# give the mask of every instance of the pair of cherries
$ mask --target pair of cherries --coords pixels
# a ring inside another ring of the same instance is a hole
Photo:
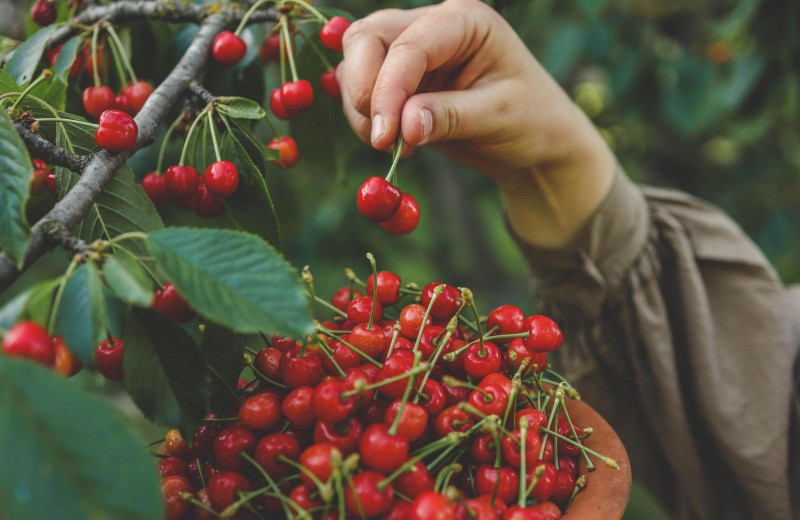
[[[420,217],[419,205],[413,196],[403,192],[384,178],[375,176],[367,178],[359,189],[357,195],[357,206],[360,213],[373,222],[378,222],[385,229],[393,234],[408,234],[416,228]]]
[[[33,159],[33,178],[30,187],[30,193],[33,195],[39,195],[49,190],[54,196],[57,196],[57,188],[54,168],[52,168],[43,161],[38,159]]]
[[[78,373],[82,368],[82,364],[69,350],[61,337],[52,337],[44,327],[33,321],[21,321],[12,326],[3,338],[0,350],[6,355],[27,359],[52,368],[67,378]]]
[[[169,167],[163,175],[153,172],[149,173],[142,181],[142,187],[155,204],[162,204],[172,199],[180,206],[190,206],[200,217],[210,217],[220,215],[224,210],[223,199],[231,196],[236,192],[239,182],[239,174],[237,168],[232,162],[221,160],[213,163],[207,168],[204,175],[200,176],[196,169],[191,166],[176,165]]]
[[[140,80],[133,84],[121,87],[119,94],[115,95],[112,89],[107,86],[87,87],[84,91],[82,97],[83,105],[87,113],[96,119],[105,111],[111,109],[120,110],[132,116],[136,115],[141,109],[154,90],[150,83]]]

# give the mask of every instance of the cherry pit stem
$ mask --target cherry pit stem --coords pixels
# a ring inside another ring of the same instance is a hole
[[[404,139],[401,131],[398,127],[398,134],[393,153],[393,161],[389,171],[385,179],[386,181],[396,185],[396,172],[398,163],[401,156],[404,143]]]

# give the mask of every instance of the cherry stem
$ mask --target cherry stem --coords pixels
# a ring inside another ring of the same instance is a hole
[[[441,469],[434,483],[434,491],[441,493],[448,486],[453,474],[459,472],[463,469],[462,465],[456,462],[454,462]]]
[[[427,363],[422,363],[408,372],[382,380],[383,381],[362,386],[341,394],[341,398],[346,398],[361,394],[365,391],[376,389],[408,378],[413,378],[414,376],[422,371],[427,369]]]
[[[248,21],[258,8],[267,3],[273,2],[275,0],[259,0],[253,4],[250,8],[244,15],[240,23],[234,32],[237,37],[243,31],[246,26]]]
[[[505,427],[507,423],[511,408],[516,406],[516,402],[517,396],[521,385],[520,380],[516,375],[512,380],[512,390],[509,396],[509,400],[506,407],[502,421],[502,425]]]
[[[445,284],[440,284],[434,288],[431,300],[428,305],[421,324],[413,349],[414,353],[418,350],[426,323],[429,318],[432,308],[435,302],[439,295],[443,292],[445,288]]]
[[[399,427],[400,421],[408,400],[415,381],[416,373],[413,373],[408,379],[401,402],[399,409],[395,417],[393,422],[388,431],[390,435],[395,436]],[[415,352],[414,362],[412,368],[412,373],[419,365],[422,354],[421,352]]]
[[[208,108],[206,108],[201,112],[200,112],[192,123],[186,136],[182,150],[179,162],[179,166],[184,166],[189,144],[199,121],[203,118],[208,111]]]
[[[422,394],[421,393],[433,370],[439,358],[441,353],[454,332],[454,325],[451,329],[451,324],[456,323],[452,319],[451,321],[446,329],[446,333],[443,339],[439,343],[435,351],[430,359],[429,368],[423,377],[419,386],[419,391],[415,397],[414,403],[417,404]]]
[[[401,475],[407,471],[417,463],[429,455],[439,450],[441,447],[457,445],[459,441],[455,441],[447,437],[443,437],[424,446],[397,469],[389,475],[376,486],[380,491]]]
[[[373,285],[373,300],[369,319],[367,329],[371,331],[373,330],[373,324],[376,307],[378,303],[378,280],[376,262],[374,256],[371,252],[367,252],[366,256],[371,265],[372,269],[374,282]]]
[[[213,109],[207,112],[207,116],[209,128],[211,136],[216,158],[217,162],[222,161],[222,159],[216,135],[216,123],[213,117]]]
[[[282,454],[277,457],[277,460],[281,461],[295,468],[304,474],[320,489],[327,485],[318,479],[313,473],[303,466],[297,462]]]
[[[318,20],[324,24],[328,23],[328,19],[318,10],[308,3],[302,0],[286,0],[281,4],[286,3],[293,3],[298,5],[306,9],[314,15]]]
[[[284,34],[282,28],[282,18],[279,22],[280,34],[279,43],[280,63],[280,67],[281,85],[286,84],[286,52],[287,44],[284,38]]]
[[[279,388],[285,389],[288,387],[283,384],[273,380],[261,372],[257,369],[252,361],[249,361],[247,364],[248,366],[258,378],[266,382]]]
[[[187,492],[184,492],[179,495],[183,500],[188,502],[195,506],[200,508],[210,513],[215,517],[219,517],[221,513],[214,510],[210,508],[198,500],[191,494]],[[202,475],[202,471],[200,471],[201,480],[203,479]],[[206,482],[202,481],[203,487],[205,487],[205,483]]]
[[[168,144],[170,138],[175,129],[182,119],[182,115],[177,117],[172,124],[168,128],[164,136],[159,152],[156,171],[157,176],[161,176],[162,172],[163,162]]]
[[[69,124],[73,124],[77,126],[84,126],[94,128],[98,128],[97,124],[86,121],[77,120],[60,118],[37,118],[36,120],[41,123],[42,122],[52,122]]]
[[[389,346],[386,356],[387,360],[391,355],[395,346],[397,340],[399,336],[400,330],[399,322],[395,322],[393,329],[393,334]]]
[[[572,432],[576,439],[580,439],[577,433],[566,406],[565,400],[560,401],[560,406],[566,418]],[[585,451],[582,451],[582,454],[586,463],[588,471],[592,471],[595,467]]]
[[[526,439],[528,427],[527,421],[524,418],[520,426],[520,465],[518,507],[524,507],[525,505],[527,496],[525,483],[526,479],[526,460],[527,456],[526,451]]]
[[[110,49],[112,54],[114,66],[116,70],[119,80],[121,87],[126,83],[126,75],[125,70],[122,64],[122,59],[120,55],[120,52],[117,48],[113,40],[107,40]]]
[[[542,427],[541,430],[542,431],[577,447],[582,451],[585,451],[601,460],[605,465],[614,469],[619,469],[617,462],[609,457],[603,455],[585,446],[579,442],[558,433],[548,428]]]
[[[353,350],[366,360],[379,368],[383,368],[383,365],[365,353],[361,350],[350,343],[340,337],[336,340],[341,342]],[[320,325],[319,330],[327,334],[332,334],[336,332],[331,330],[321,326]]]
[[[314,334],[321,349],[326,356],[331,362],[341,377],[346,377],[346,373],[341,367],[335,359],[333,355],[332,350],[323,339],[320,335]]]
[[[93,64],[93,79],[95,87],[101,87],[101,82],[99,73],[97,48],[99,33],[100,28],[98,24],[95,24],[92,35],[91,44],[91,49]]]
[[[122,43],[112,24],[107,23],[105,27],[112,40],[117,46],[123,64],[127,70],[130,76],[131,82],[134,83],[138,80],[137,76],[125,51]]]
[[[281,29],[284,35],[284,38],[288,47],[288,53],[289,64],[292,75],[293,81],[295,82],[299,80],[294,57],[294,51],[290,33],[288,27],[288,21],[285,15],[280,18]],[[280,55],[283,56],[283,53]]]
[[[505,435],[511,438],[519,447],[520,441],[515,438],[508,429],[499,423],[500,418],[496,416],[488,416],[478,409],[466,402],[462,402],[458,405],[458,408],[472,415],[474,415],[484,420],[492,422],[495,428],[501,431]]]
[[[560,399],[560,395],[563,396],[563,389],[560,385],[556,391],[554,401],[549,418],[548,417],[547,428],[551,427],[557,411],[558,411],[558,404]],[[538,457],[541,460],[543,457],[546,446],[546,443],[548,436],[546,433],[542,440],[540,451]],[[559,390],[561,391],[559,395]]]
[[[401,156],[404,143],[401,127],[398,125],[398,133],[397,138],[395,144],[393,155],[393,161],[389,171],[385,179],[386,181],[396,185],[396,172],[399,161]]]
[[[50,79],[53,75],[51,71],[45,69],[40,75],[37,79],[32,82],[20,93],[18,97],[9,109],[10,114],[14,112],[18,106],[28,95],[34,88],[43,82]],[[54,115],[58,115],[55,112]]]
[[[333,67],[320,48],[306,32],[302,30],[299,26],[295,25],[298,31],[312,50],[318,57],[327,70],[333,70]]]
[[[347,319],[347,315],[345,312],[329,303],[329,302],[323,299],[318,296],[314,295],[313,298],[316,302],[324,306],[330,310]],[[311,295],[309,292],[308,296],[311,297]]]
[[[543,475],[545,471],[545,465],[541,465],[536,468],[530,485],[527,487],[526,494],[527,496],[531,493],[538,483],[538,482]],[[520,480],[521,485],[524,485],[524,479]]]
[[[271,486],[276,493],[276,497],[280,500],[286,514],[291,517],[289,508],[286,505],[286,500],[292,504],[297,505],[291,498],[285,496],[281,491],[279,487],[269,474],[264,469],[261,465],[246,452],[240,452],[240,456],[252,464]],[[302,508],[297,507],[297,511],[302,511]]]
[[[480,317],[474,300],[471,296],[471,290],[470,292],[470,306],[472,309],[476,324],[478,332],[478,337],[481,347],[479,351],[479,355],[481,358],[485,358],[487,354],[485,349],[484,342],[484,337],[481,331]]]
[[[225,378],[217,371],[217,369],[210,364],[207,364],[207,367],[210,373],[218,379],[223,385],[240,403],[243,399],[239,395],[234,388],[232,388]]]
[[[585,476],[582,475],[576,479],[576,484],[568,501],[566,505],[565,509],[569,508],[569,507],[577,495],[585,486]]]

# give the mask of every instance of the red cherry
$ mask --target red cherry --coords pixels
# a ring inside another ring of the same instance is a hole
[[[415,340],[418,335],[420,329],[423,325],[423,320],[425,317],[426,311],[426,307],[419,304],[411,304],[405,307],[404,307],[400,314],[399,320],[401,327],[401,335],[407,338],[413,339]],[[426,327],[431,324],[431,319],[429,315],[424,325]]]
[[[376,423],[369,426],[360,440],[359,449],[362,462],[371,469],[386,473],[390,473],[396,470],[408,459],[409,443],[408,439],[400,435],[390,433],[388,425]]]
[[[374,176],[365,180],[360,187],[357,193],[357,206],[360,213],[370,220],[376,222],[384,222],[391,218],[399,209],[403,195],[400,189],[390,183],[382,177]]]
[[[156,311],[164,315],[174,321],[180,323],[187,323],[193,319],[197,315],[189,306],[171,282],[166,282],[163,289],[156,291],[152,307]]]
[[[287,475],[293,471],[293,467],[287,463],[279,460],[280,456],[284,456],[289,459],[296,461],[300,454],[300,445],[297,439],[293,436],[286,433],[275,433],[264,437],[259,441],[255,454],[255,458],[259,465],[272,476],[277,477]]]
[[[244,427],[234,425],[227,428],[218,433],[214,441],[213,449],[216,462],[224,469],[235,470],[239,470],[248,466],[247,461],[239,455],[243,452],[252,454],[256,443],[256,437],[252,431]]]
[[[293,119],[297,114],[286,106],[283,96],[282,90],[280,87],[272,90],[270,97],[270,107],[276,117],[282,120],[286,120]]]
[[[365,295],[360,290],[348,287],[342,287],[334,294],[331,300],[332,305],[345,313],[348,305],[351,300]]]
[[[342,41],[344,33],[350,25],[350,21],[345,18],[340,16],[334,16],[320,29],[320,37],[321,41],[325,46],[334,51],[339,52],[343,51]]]
[[[487,329],[497,328],[496,334],[516,334],[525,331],[524,323],[525,317],[524,313],[519,307],[512,305],[503,305],[491,311],[488,317],[486,325]]]
[[[324,374],[323,367],[318,355],[307,348],[305,350],[301,347],[295,347],[284,353],[280,363],[281,380],[290,388],[296,388],[300,386],[313,386],[317,384]]]
[[[468,347],[464,354],[463,361],[464,368],[468,375],[475,379],[481,379],[491,373],[497,372],[501,365],[502,359],[502,354],[498,347],[490,342],[484,340],[483,348],[479,342],[475,343]]]
[[[414,359],[400,354],[403,349],[397,349],[392,355],[386,359],[376,378],[376,382],[380,382],[409,372],[412,368]],[[401,397],[405,390],[407,383],[407,379],[401,379],[392,383],[382,385],[378,389],[381,394],[392,399],[397,399]]]
[[[378,285],[378,301],[385,306],[390,306],[396,304],[400,298],[401,278],[396,274],[388,271],[380,271],[377,273]],[[374,289],[374,275],[370,275],[366,282],[366,292],[372,296]]]
[[[386,410],[384,421],[387,424],[393,424],[398,413],[401,407],[403,408],[402,416],[398,424],[397,434],[412,442],[419,438],[424,433],[428,420],[428,413],[422,406],[410,402],[406,402],[404,407],[401,400],[395,400]]]
[[[544,466],[545,470],[543,474],[538,480],[531,493],[529,495],[541,502],[548,500],[556,489],[557,472],[553,463],[542,461],[537,461],[533,466],[526,470],[526,483],[529,487],[535,476],[535,472],[539,466]]]
[[[289,508],[293,515],[299,515],[304,512],[315,510],[321,507],[323,503],[319,496],[312,498],[312,494],[316,488],[310,485],[304,484],[299,484],[293,488],[289,494],[289,499],[293,501],[289,503]]]
[[[125,94],[127,98],[130,108],[133,113],[138,113],[142,108],[154,90],[153,86],[150,83],[140,80],[127,88]]]
[[[138,126],[131,116],[119,110],[111,109],[105,111],[100,115],[98,128],[95,134],[95,141],[101,147],[113,153],[130,150],[136,146],[138,134]]]
[[[204,177],[205,184],[211,193],[222,198],[226,198],[232,195],[236,190],[239,184],[239,176],[237,167],[232,163],[228,161],[216,161],[209,166],[206,171]]]
[[[192,457],[192,452],[185,440],[177,429],[173,429],[166,432],[164,444],[168,453],[172,455],[186,460]]]
[[[514,500],[517,495],[519,487],[519,476],[517,472],[511,468],[505,467],[497,469],[489,465],[483,464],[478,469],[475,474],[475,492],[479,495],[493,495],[496,489],[496,495],[498,499],[507,504]]]
[[[208,497],[214,509],[218,511],[222,511],[237,500],[239,492],[245,492],[250,491],[252,487],[249,480],[242,474],[232,471],[222,471],[211,478],[207,484],[207,488]]]
[[[496,459],[497,447],[496,441],[492,435],[487,433],[480,433],[473,438],[470,448],[470,454],[473,461],[480,464],[493,464]]]
[[[294,338],[281,336],[277,334],[272,336],[272,346],[284,352],[285,352],[299,345],[300,345]]]
[[[56,175],[54,169],[47,172],[45,181],[47,189],[54,197],[58,198],[57,189],[57,184]]]
[[[223,66],[231,66],[236,64],[243,58],[247,51],[247,45],[242,39],[231,31],[221,31],[214,39],[212,45],[212,54],[216,62]]]
[[[240,407],[238,415],[240,421],[244,426],[253,430],[269,430],[276,427],[280,423],[281,417],[280,407],[281,405],[280,400],[275,395],[268,393],[261,393],[250,397],[245,400]]]
[[[415,229],[419,221],[420,216],[419,207],[414,197],[407,193],[403,193],[400,204],[396,212],[387,220],[379,224],[391,234],[407,234]]]
[[[154,204],[159,205],[165,203],[170,199],[171,195],[167,187],[165,175],[158,175],[158,172],[154,171],[145,176],[142,181],[142,187]]]
[[[513,383],[509,378],[504,375],[497,373],[491,373],[482,379],[478,386],[481,388],[485,388],[490,385],[497,385],[504,389],[508,395],[512,395],[511,394],[513,387]]]
[[[100,86],[98,87],[88,87],[83,91],[82,98],[84,108],[88,114],[95,118],[99,118],[101,114],[107,110],[112,109],[116,107],[115,96],[114,92],[107,86]]]
[[[55,358],[55,350],[50,336],[46,329],[37,323],[32,321],[23,321],[16,324],[9,329],[2,341],[2,352],[10,356],[25,358],[35,361],[47,366],[53,365]]]
[[[201,218],[209,218],[221,215],[224,212],[225,206],[221,198],[216,195],[201,181],[191,201],[191,206],[194,212]]]
[[[279,156],[278,160],[271,160],[272,163],[284,169],[290,169],[299,161],[299,153],[297,145],[294,139],[289,136],[281,136],[273,139],[267,146],[268,148],[279,151]]]
[[[418,496],[412,503],[410,516],[410,520],[456,520],[456,513],[454,505],[443,495],[432,491],[428,491]]]
[[[466,412],[462,410],[457,406],[452,406],[445,409],[436,416],[434,427],[436,432],[441,438],[452,432],[464,432],[473,426],[474,422]]]
[[[313,102],[313,90],[311,84],[306,80],[295,81],[284,83],[281,88],[281,95],[284,106],[292,113],[297,114],[309,108]]]
[[[188,468],[187,464],[182,458],[171,456],[159,460],[158,467],[159,477],[164,478],[170,476],[180,476],[187,477],[188,473]]]
[[[355,404],[352,398],[343,398],[341,395],[343,391],[342,382],[337,380],[327,380],[318,384],[314,391],[313,398],[313,406],[315,415],[321,420],[336,423],[344,421],[351,415],[355,408]]]
[[[391,483],[387,483],[381,490],[377,486],[386,479],[382,474],[369,471],[365,471],[355,475],[352,479],[352,485],[347,486],[345,492],[345,503],[347,512],[353,516],[370,518],[384,514],[391,508],[394,500],[394,489]]]
[[[538,505],[528,506],[523,507],[515,504],[507,509],[502,516],[503,520],[545,520],[545,519]]]
[[[528,429],[538,435],[542,426],[547,423],[547,417],[542,411],[531,408],[526,408],[517,411],[515,415],[515,427],[520,429],[521,420],[524,416],[528,423]]]
[[[427,360],[433,356],[434,352],[440,348],[445,349],[452,340],[448,340],[448,343],[441,345],[441,339],[436,339],[445,334],[445,329],[438,326],[430,326],[425,329],[422,334],[419,347],[420,352],[423,354],[423,359]]]
[[[213,458],[213,447],[214,441],[218,433],[218,428],[212,424],[202,424],[194,434],[192,449],[194,456],[204,459],[204,460]]]
[[[319,443],[312,445],[300,454],[299,461],[303,468],[316,477],[320,482],[324,483],[328,482],[333,473],[333,469],[332,460],[338,459],[340,462],[342,457],[340,450],[331,444],[325,443]],[[304,483],[311,485],[313,482],[306,473],[301,471],[300,476]]]
[[[474,499],[467,499],[465,503],[470,515],[469,518],[472,520],[498,520],[498,512],[488,500]]]
[[[289,420],[293,427],[300,429],[305,429],[314,425],[316,418],[313,409],[313,395],[314,389],[309,386],[301,386],[291,391],[284,399],[281,405],[282,414]]]
[[[356,419],[351,417],[348,421],[338,424],[328,422],[320,420],[316,422],[314,430],[314,443],[328,443],[333,445],[339,449],[343,455],[349,455],[357,450],[363,431],[363,425]]]
[[[327,95],[336,100],[342,100],[341,90],[336,75],[336,66],[333,69],[325,71],[321,76],[320,80],[322,89]]]
[[[382,518],[382,520],[407,520],[409,516],[411,508],[411,503],[403,500],[397,499],[391,507],[388,513],[385,514]]]
[[[361,407],[366,403],[375,403],[373,399],[376,394],[376,389],[366,390],[362,388],[373,383],[378,370],[374,365],[362,365],[356,368],[351,368],[347,370],[347,374],[343,381],[342,388],[343,392],[349,392],[358,389],[359,393],[353,397],[357,407]],[[368,367],[375,369],[374,374],[368,371]],[[380,417],[377,422],[383,419],[383,414]],[[381,408],[382,413],[386,408]]]
[[[197,171],[194,167],[188,166],[175,165],[169,167],[164,174],[166,186],[171,195],[177,200],[187,200],[192,198],[196,193],[199,183],[199,175]]]
[[[474,407],[485,415],[494,415],[503,416],[508,404],[508,394],[501,386],[492,384],[493,385],[482,385],[480,390],[474,390],[470,393],[468,401]]]
[[[449,320],[459,310],[461,294],[457,288],[450,285],[445,285],[444,291],[437,297],[431,310],[431,315],[435,318],[443,320]],[[434,293],[434,289],[443,283],[436,281],[432,281],[423,288],[421,296],[421,304],[426,307],[430,304]]]
[[[514,430],[510,432],[512,436],[504,435],[501,442],[501,446],[503,458],[508,466],[515,467],[520,467],[521,457],[522,459],[520,440],[521,442],[521,430]],[[526,431],[525,442],[525,453],[526,467],[532,468],[538,459],[538,455],[541,444],[541,439],[534,431]]]
[[[276,348],[271,347],[260,350],[253,361],[256,368],[260,373],[269,378],[274,380],[280,377],[279,365],[283,352]]]
[[[266,65],[268,63],[272,61],[280,61],[280,46],[281,38],[280,34],[273,34],[265,38],[259,50],[259,57],[262,63]],[[288,48],[284,46],[284,54],[288,55]]]
[[[428,379],[423,386],[422,395],[422,405],[430,416],[434,416],[444,409],[446,402],[446,396],[442,385],[432,379]]]
[[[52,339],[55,356],[54,364],[53,365],[54,369],[65,377],[69,378],[75,375],[81,371],[83,367],[82,363],[73,355],[64,342],[63,337],[59,336]]]
[[[550,498],[550,500],[561,508],[565,508],[575,488],[576,480],[571,471],[562,468],[557,471],[555,488]]]
[[[52,171],[45,162],[38,159],[33,159],[33,178],[30,187],[30,193],[33,195],[38,195],[44,193],[47,189],[47,177]]]
[[[444,382],[441,385],[445,394],[446,406],[455,406],[469,398],[470,393],[470,389],[462,385],[452,386]]]
[[[134,115],[134,112],[132,108],[128,99],[127,94],[121,93],[115,97],[114,103],[117,108],[121,111],[129,115]]]
[[[525,325],[529,335],[524,341],[528,349],[533,352],[549,352],[557,349],[563,343],[563,336],[562,332],[556,323],[548,317],[543,315],[535,315],[525,319]]]
[[[577,457],[581,451],[579,447],[571,443],[569,443],[559,438],[557,441],[559,455],[561,455]],[[557,424],[557,433],[574,440],[574,436],[572,429],[564,416],[560,415],[559,414]],[[574,424],[575,432],[579,437],[583,435],[583,429]]]
[[[91,46],[87,44],[86,49],[86,56],[83,65],[84,70],[89,77],[94,76],[94,66],[95,60],[91,53]],[[104,60],[103,53],[100,47],[97,52],[98,68],[98,75],[102,77],[103,73],[103,64]]]
[[[107,339],[100,343],[95,350],[95,363],[97,368],[100,373],[110,380],[117,381],[123,379],[124,374],[123,370],[124,342],[119,338],[112,338],[111,341]]]
[[[216,515],[212,514],[209,510],[213,510],[213,506],[208,495],[208,491],[205,488],[198,490],[195,496],[196,501],[203,505],[205,507],[200,507],[200,505],[195,504],[194,511],[194,516],[195,520],[215,520]]]
[[[53,1],[49,0],[38,0],[33,6],[31,10],[31,15],[34,22],[38,25],[43,27],[53,24],[57,17],[57,11]]]
[[[362,352],[374,359],[381,359],[388,345],[383,330],[374,324],[372,331],[368,328],[367,323],[360,323],[353,328],[347,341]]]
[[[397,477],[394,483],[398,491],[404,495],[413,499],[425,492],[434,490],[435,483],[434,479],[423,462],[418,461],[407,470]]]
[[[166,510],[166,516],[167,520],[178,520],[183,517],[191,507],[191,503],[185,500],[180,494],[185,493],[194,494],[195,490],[186,477],[177,475],[173,475],[165,477],[161,482],[161,488]]]
[[[536,372],[540,373],[545,370],[547,363],[547,354],[544,352],[532,352],[525,346],[524,341],[520,338],[515,338],[508,344],[507,356],[515,371],[521,367],[523,362],[527,359],[527,366],[530,370],[536,365]]]
[[[353,324],[367,323],[369,320],[373,305],[373,300],[372,296],[364,296],[353,299],[347,306],[347,312],[348,318]],[[378,301],[375,305],[374,322],[378,322],[383,319],[383,307]],[[382,330],[378,328],[378,330],[381,330],[381,335],[383,335]]]

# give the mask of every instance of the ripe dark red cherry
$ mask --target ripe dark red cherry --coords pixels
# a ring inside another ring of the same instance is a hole
[[[98,87],[87,87],[83,92],[82,98],[84,108],[88,114],[95,118],[99,118],[101,114],[107,110],[112,109],[116,107],[115,96],[114,92],[107,86],[100,86]]]
[[[334,16],[320,29],[320,37],[321,41],[325,46],[334,51],[339,52],[343,51],[342,41],[344,33],[350,25],[350,21],[345,18],[340,16]]]
[[[135,115],[130,105],[127,95],[123,93],[121,93],[116,96],[115,100],[115,104],[118,109],[123,112],[129,115]]]
[[[258,443],[256,448],[255,459],[271,476],[278,477],[286,475],[292,471],[292,466],[278,459],[282,455],[292,460],[297,460],[300,454],[300,446],[298,440],[293,436],[286,433],[276,433],[263,437]]]
[[[513,437],[504,434],[501,444],[501,448],[504,459],[509,466],[514,467],[520,467],[522,455],[521,450],[521,444],[518,444],[522,438],[521,434],[521,430],[514,430],[510,432]],[[526,466],[532,468],[537,461],[539,450],[541,446],[541,440],[537,433],[527,430],[525,438],[525,454]]]
[[[381,491],[377,485],[385,480],[384,475],[374,472],[366,471],[355,475],[352,479],[352,485],[345,490],[345,503],[347,512],[356,517],[364,516],[368,518],[379,516],[387,512],[392,506],[394,499],[394,489],[391,483],[386,484]]]
[[[385,306],[390,306],[396,304],[400,298],[401,278],[396,274],[388,271],[380,271],[377,273],[378,285],[378,301]],[[372,296],[374,287],[374,275],[370,275],[366,282],[366,292]]]
[[[22,321],[11,327],[3,338],[2,343],[2,352],[7,355],[29,359],[38,362],[47,366],[51,366],[55,360],[55,352],[50,335],[45,328],[33,321]]]
[[[431,315],[435,318],[442,320],[449,320],[457,311],[460,306],[460,291],[455,287],[446,284],[443,292],[438,295],[431,310]],[[423,289],[421,296],[421,304],[427,307],[430,303],[434,293],[434,289],[443,283],[437,281],[433,281],[426,285]]]
[[[95,350],[95,364],[99,372],[109,380],[118,381],[122,379],[124,375],[123,369],[124,347],[123,341],[119,338],[111,338],[111,342],[107,339],[100,343]]]
[[[188,200],[192,198],[197,190],[199,183],[199,175],[197,171],[194,167],[188,166],[175,165],[169,167],[164,174],[165,178],[166,186],[173,198],[180,201]]]
[[[563,343],[563,336],[562,332],[556,323],[548,317],[543,315],[535,315],[525,319],[525,327],[529,334],[528,338],[524,339],[526,347],[533,352],[548,352],[556,350]]]
[[[342,100],[341,90],[336,75],[336,66],[333,69],[325,71],[321,76],[320,81],[321,86],[324,92],[332,98],[338,100]]]
[[[220,197],[213,193],[205,183],[201,180],[196,191],[191,201],[191,207],[197,215],[203,218],[208,218],[217,216],[223,213],[225,209],[224,203]]]
[[[164,203],[170,200],[171,194],[167,187],[165,175],[158,175],[158,172],[154,171],[145,176],[142,181],[142,187],[154,204],[159,205]]]
[[[411,505],[410,520],[456,520],[456,507],[443,495],[433,491],[429,491],[418,495]]]
[[[153,309],[178,323],[187,323],[196,317],[196,313],[192,310],[184,299],[178,293],[174,286],[171,282],[166,282],[163,289],[156,292],[152,306]]]
[[[247,428],[240,426],[230,426],[219,433],[214,440],[213,449],[214,453],[214,457],[219,466],[224,469],[237,470],[242,469],[248,466],[247,461],[239,455],[243,452],[252,454],[255,448],[256,440],[255,434]]]
[[[524,323],[525,317],[524,313],[519,307],[512,305],[503,305],[491,311],[486,324],[487,329],[497,328],[496,334],[514,334],[523,332],[525,330]]]
[[[341,398],[343,392],[342,381],[331,379],[318,384],[314,391],[313,398],[313,407],[315,415],[321,420],[336,423],[346,420],[354,410],[355,404],[353,398]]]
[[[407,470],[400,475],[394,482],[396,488],[400,493],[413,499],[425,492],[434,490],[435,481],[424,463],[419,460]]]
[[[332,460],[336,458],[341,461],[342,456],[340,451],[333,445],[326,443],[319,443],[312,445],[301,453],[299,460],[301,465],[321,482],[328,482],[333,473],[333,469]],[[301,479],[307,484],[313,484],[313,482],[305,472],[300,472]]]
[[[347,315],[349,320],[354,324],[368,323],[373,305],[373,298],[370,296],[363,296],[354,299],[347,305]],[[378,302],[376,302],[373,323],[376,323],[383,319],[383,306]],[[376,328],[380,330],[380,326]]]
[[[416,339],[420,329],[423,325],[423,320],[425,319],[426,307],[416,303],[405,306],[400,314],[399,320],[401,327],[401,335],[407,338]],[[432,321],[429,315],[424,324],[425,327],[429,326]]]
[[[142,108],[154,90],[153,86],[150,83],[140,80],[126,88],[125,93],[130,109],[133,113],[138,113]]]
[[[401,400],[396,400],[386,409],[384,420],[385,424],[393,424],[401,407],[403,408],[402,415],[398,423],[397,434],[412,442],[419,438],[424,433],[428,420],[428,414],[424,407],[410,402],[406,402],[404,407]]]
[[[232,195],[238,187],[239,183],[239,176],[237,167],[231,162],[222,160],[212,163],[206,170],[204,177],[204,182],[210,192],[222,198],[226,198]]]
[[[332,305],[341,311],[346,312],[349,302],[353,299],[359,297],[364,296],[363,292],[356,288],[343,287],[336,291],[331,299]]]
[[[238,415],[240,422],[245,426],[253,430],[269,430],[276,427],[279,423],[281,419],[281,414],[280,409],[281,405],[280,401],[276,395],[269,393],[261,393],[250,397],[245,400],[240,407]]]
[[[480,465],[475,475],[475,490],[478,495],[492,495],[495,491],[497,481],[498,482],[496,495],[498,499],[507,504],[511,502],[517,495],[519,487],[519,476],[517,472],[511,468],[505,467],[497,469],[489,465]]]
[[[221,31],[214,39],[212,46],[212,54],[216,62],[223,66],[232,66],[239,62],[245,56],[247,49],[247,45],[242,39],[231,31]]]
[[[501,366],[502,360],[502,354],[498,347],[491,342],[485,341],[482,347],[480,343],[475,343],[468,347],[464,354],[463,365],[466,372],[474,379],[481,379],[493,372],[497,372]]]
[[[403,193],[400,204],[396,212],[386,221],[379,224],[391,234],[407,234],[415,229],[419,221],[420,216],[419,207],[414,197],[407,193]]]
[[[183,499],[182,493],[194,494],[195,490],[194,488],[185,476],[175,475],[164,477],[161,483],[161,490],[165,505],[167,520],[178,520],[183,517],[191,507],[191,503]]]
[[[53,1],[49,0],[38,0],[31,9],[31,15],[34,22],[38,25],[43,27],[53,24],[57,17],[57,11]]]
[[[370,220],[376,222],[383,222],[388,220],[397,212],[402,200],[403,195],[399,188],[393,185],[382,177],[374,176],[365,180],[360,187],[357,193],[357,206],[360,213]]]
[[[326,421],[318,420],[315,425],[313,436],[315,443],[328,443],[333,445],[339,449],[344,455],[348,455],[356,451],[363,432],[363,426],[360,421],[353,417],[348,420],[339,424],[331,423]]]
[[[282,92],[282,89],[279,87],[272,90],[270,97],[270,107],[275,116],[282,120],[288,120],[294,118],[297,114],[288,108],[285,103]]]
[[[122,111],[114,109],[104,111],[100,116],[98,128],[95,134],[95,141],[102,148],[114,153],[133,149],[136,145],[138,134],[138,126],[131,116]]]
[[[242,474],[232,471],[222,471],[211,478],[207,484],[207,489],[208,497],[214,509],[221,511],[238,500],[238,493],[241,491],[245,492],[250,491],[252,487],[249,480]]]
[[[268,148],[279,151],[279,156],[278,160],[271,160],[272,164],[280,167],[286,169],[292,168],[299,160],[299,153],[297,145],[294,139],[289,136],[280,136],[273,139],[267,146]]]
[[[291,391],[284,399],[281,405],[281,412],[290,422],[293,427],[299,429],[306,429],[314,425],[316,418],[313,409],[313,397],[314,389],[310,386],[300,386]]]
[[[44,193],[47,189],[47,177],[52,172],[54,176],[54,171],[48,167],[48,166],[44,161],[37,159],[33,159],[33,178],[30,187],[30,193],[33,195],[38,195]]]
[[[297,114],[309,108],[313,102],[313,90],[311,84],[306,80],[296,80],[298,81],[288,82],[282,85],[281,90],[281,95],[284,106],[292,113]]]
[[[409,440],[401,435],[389,433],[389,425],[377,423],[369,426],[364,433],[360,441],[359,450],[362,462],[371,469],[388,474],[399,468],[408,458]]]
[[[280,61],[280,46],[281,38],[280,34],[274,34],[266,37],[263,42],[259,50],[259,57],[261,61],[265,65],[272,61]],[[285,48],[284,53],[288,54],[288,48]]]
[[[300,386],[313,386],[317,384],[324,374],[324,372],[320,358],[317,354],[306,348],[305,350],[301,347],[295,347],[285,352],[280,361],[280,371],[282,379],[289,388],[296,388]]]
[[[382,358],[388,344],[382,329],[375,324],[371,330],[368,328],[367,323],[361,323],[353,327],[347,341],[362,352],[374,359]]]

